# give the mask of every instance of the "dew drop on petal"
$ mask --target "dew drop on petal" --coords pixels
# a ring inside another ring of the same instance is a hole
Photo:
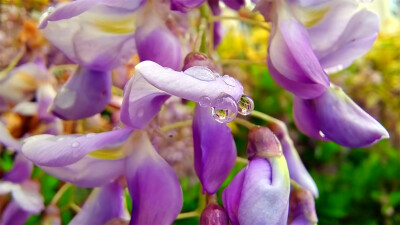
[[[325,135],[320,129],[319,134],[322,138],[325,138]]]
[[[194,66],[185,70],[184,73],[190,76],[199,80],[208,81],[215,81],[217,76],[211,70],[206,67],[202,66]]]
[[[236,80],[228,75],[224,75],[222,78],[225,83],[230,86],[235,87],[236,85]]]
[[[70,145],[74,148],[79,147],[80,144],[78,142],[74,142]]]
[[[93,133],[89,133],[85,135],[87,136],[85,137],[89,138],[93,137],[97,134]]]
[[[201,107],[210,107],[211,105],[211,100],[210,98],[206,96],[202,96],[199,100],[199,102],[198,102]]]
[[[61,137],[57,139],[57,142],[59,142],[65,139],[62,137]]]
[[[237,104],[236,103],[234,99],[229,95],[226,95],[226,94],[219,97],[214,101],[212,109],[212,115],[215,120],[220,123],[226,123],[230,122],[236,117],[238,110]]]
[[[238,102],[238,113],[242,115],[249,115],[254,109],[254,103],[253,99],[246,95],[242,95]]]

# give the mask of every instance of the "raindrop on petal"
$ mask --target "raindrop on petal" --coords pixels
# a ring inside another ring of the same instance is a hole
[[[232,77],[231,77],[228,75],[224,75],[222,78],[225,83],[230,86],[235,87],[236,85],[236,80]]]
[[[97,134],[93,133],[89,133],[85,135],[87,136],[85,137],[89,138],[93,137]]]
[[[325,135],[320,129],[319,134],[322,138],[325,138]]]
[[[238,110],[238,109],[237,105],[235,101],[230,95],[224,94],[216,99],[213,104],[212,111],[212,115],[215,120],[220,123],[226,123],[230,122],[236,117]]]
[[[75,148],[79,146],[80,144],[78,142],[74,142],[70,145]]]
[[[199,102],[198,102],[201,107],[210,107],[211,105],[211,100],[210,98],[206,96],[202,96],[199,100]]]
[[[253,99],[246,95],[242,95],[239,101],[238,102],[238,113],[242,115],[249,115],[254,109],[254,103]]]
[[[199,80],[207,81],[211,81],[216,80],[216,76],[217,77],[211,70],[206,67],[202,66],[194,66],[185,70],[184,73],[190,76]]]

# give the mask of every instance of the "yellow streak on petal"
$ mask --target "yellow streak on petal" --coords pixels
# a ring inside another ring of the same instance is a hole
[[[98,28],[102,31],[109,33],[120,34],[126,34],[133,33],[136,29],[136,25],[135,27],[134,19],[131,17],[130,17],[118,20],[98,20],[98,19],[94,22],[97,27]]]
[[[123,158],[126,156],[125,152],[122,146],[120,147],[115,148],[111,149],[104,149],[95,151],[90,153],[89,156],[100,159],[111,160],[115,160]]]
[[[317,10],[302,10],[302,12],[300,14],[300,19],[302,23],[303,23],[306,28],[311,27],[315,25],[321,21],[329,11],[331,9],[328,7],[325,8]]]

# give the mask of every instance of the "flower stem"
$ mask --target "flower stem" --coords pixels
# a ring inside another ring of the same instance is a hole
[[[270,123],[281,123],[283,122],[279,120],[266,114],[259,111],[253,110],[251,113],[251,115],[255,117],[263,120]]]
[[[25,52],[25,48],[22,48],[18,53],[14,59],[10,62],[6,68],[1,71],[0,72],[0,79],[2,79],[9,74],[10,71],[15,68],[20,60],[23,56]]]
[[[65,183],[57,192],[54,196],[50,203],[50,205],[56,205],[57,203],[65,192],[71,187],[72,187],[72,184],[68,183]]]
[[[248,164],[249,160],[248,162],[248,159],[240,157],[237,157],[236,160],[237,163]]]
[[[182,121],[175,123],[166,125],[160,128],[162,132],[166,132],[170,130],[178,128],[187,126],[191,126],[192,124],[192,120],[184,120],[186,121]]]
[[[69,205],[69,207],[75,211],[77,213],[78,213],[82,210],[81,209],[78,205],[73,202],[72,201]]]
[[[200,215],[200,213],[196,210],[194,211],[181,213],[177,216],[176,220],[185,219],[195,217],[199,217]]]
[[[249,129],[249,130],[257,126],[257,125],[254,124],[244,119],[236,117],[234,120],[234,122],[243,126]]]

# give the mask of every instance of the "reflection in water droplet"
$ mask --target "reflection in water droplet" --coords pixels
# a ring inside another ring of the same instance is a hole
[[[319,134],[322,138],[325,138],[325,135],[320,129]]]
[[[222,78],[225,83],[230,86],[234,87],[236,86],[236,82],[234,78],[233,78],[228,75],[224,75]]]
[[[194,66],[185,70],[184,73],[190,76],[199,80],[207,81],[211,81],[216,80],[216,76],[217,77],[211,70],[206,67],[200,66]]]
[[[210,107],[211,105],[211,100],[210,98],[206,96],[202,96],[199,100],[199,105],[202,107]]]
[[[254,109],[254,101],[250,97],[246,95],[242,95],[239,101],[238,102],[238,113],[240,113],[242,115],[249,115]]]
[[[213,104],[212,111],[212,115],[214,119],[218,122],[222,123],[226,123],[230,122],[236,117],[238,109],[235,101],[230,95],[224,94],[216,99]]]
[[[89,133],[85,135],[87,136],[85,137],[89,138],[93,137],[97,134],[93,133]]]
[[[74,142],[70,145],[75,148],[79,146],[80,144],[78,142]]]

